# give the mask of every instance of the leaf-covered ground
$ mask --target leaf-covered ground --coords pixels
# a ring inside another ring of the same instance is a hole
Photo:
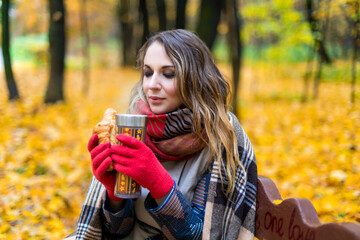
[[[82,75],[78,72],[68,72],[66,76],[66,103],[47,105],[41,103],[46,86],[47,72],[39,70],[22,70],[16,72],[16,78],[23,98],[22,102],[8,103],[4,94],[6,87],[4,82],[0,82],[0,218],[0,239],[61,239],[74,230],[79,216],[91,175],[90,159],[86,147],[94,124],[101,119],[103,111],[110,106],[121,112],[125,111],[132,85],[137,81],[138,73],[131,69],[93,69],[88,97],[82,96]],[[253,144],[257,158],[259,174],[272,178],[278,186],[283,197],[301,197],[311,199],[323,222],[360,221],[360,98],[354,108],[348,103],[350,86],[346,84],[325,83],[320,86],[320,99],[301,104],[299,97],[302,87],[302,79],[285,75],[277,68],[266,66],[260,66],[256,68],[245,67],[241,95],[241,121]],[[226,75],[230,75],[227,68],[223,68]]]

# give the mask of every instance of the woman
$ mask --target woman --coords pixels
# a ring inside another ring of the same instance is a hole
[[[148,115],[147,138],[145,144],[130,136],[116,135],[117,140],[123,145],[104,143],[99,145],[97,135],[92,136],[88,145],[92,161],[93,177],[80,218],[76,234],[78,239],[201,239],[254,239],[255,219],[257,171],[254,153],[250,142],[235,116],[227,110],[230,88],[218,69],[208,48],[195,34],[185,30],[172,30],[159,33],[150,38],[139,51],[138,62],[142,78],[134,88],[128,112]],[[142,196],[137,199],[119,199],[113,194],[116,170],[131,177],[143,187]],[[112,162],[115,171],[105,171]]]

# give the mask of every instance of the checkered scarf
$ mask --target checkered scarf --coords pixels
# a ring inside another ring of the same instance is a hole
[[[138,114],[147,115],[148,119],[146,139],[145,143],[154,153],[159,160],[159,161],[180,160],[191,157],[191,155],[201,150],[206,145],[192,130],[192,113],[190,109],[186,108],[179,109],[170,113],[158,115],[152,113],[148,104],[140,100],[137,103],[137,108],[134,113]]]
[[[237,139],[240,160],[244,167],[245,171],[240,167],[237,168],[235,180],[235,188],[230,198],[225,195],[223,189],[227,189],[228,180],[225,169],[226,164],[222,164],[221,168],[223,179],[221,180],[219,174],[219,165],[215,160],[211,170],[211,177],[208,189],[208,194],[206,202],[202,239],[214,240],[215,239],[238,240],[247,240],[254,239],[255,227],[256,200],[257,186],[257,169],[254,152],[250,142],[247,136],[234,115],[230,113],[229,116],[235,132]],[[76,239],[102,239],[102,224],[101,220],[102,212],[102,205],[105,195],[105,190],[102,184],[93,177],[83,207],[78,224],[76,234]],[[150,132],[155,130],[157,125],[150,122]],[[170,114],[166,114],[164,118],[159,122],[172,118]],[[153,144],[159,149],[161,144]],[[226,155],[225,152],[223,162],[226,163]],[[189,116],[185,114],[181,116]],[[170,153],[167,152],[164,156]]]

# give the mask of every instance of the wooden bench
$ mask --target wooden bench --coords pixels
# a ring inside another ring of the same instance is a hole
[[[256,216],[256,225],[255,236],[261,240],[347,240],[360,240],[360,224],[356,223],[331,223],[321,224],[318,218],[317,212],[312,204],[308,199],[296,198],[282,199],[279,191],[273,181],[267,177],[259,176],[258,181],[257,207]]]

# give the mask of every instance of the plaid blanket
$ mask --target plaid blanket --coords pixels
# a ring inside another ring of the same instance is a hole
[[[227,239],[225,240],[238,239],[245,240],[250,239],[254,239],[257,183],[257,170],[255,156],[252,146],[246,134],[240,125],[236,117],[230,113],[229,116],[236,134],[240,159],[244,167],[245,173],[240,166],[237,170],[235,182],[236,186],[230,199],[224,193],[223,189],[226,189],[228,181],[222,163],[222,169],[223,181],[221,182],[218,172],[219,166],[215,161],[212,166],[210,183],[208,189],[208,194],[206,203],[204,223],[202,238],[205,239]],[[105,190],[102,184],[93,177],[91,181],[83,208],[81,213],[76,232],[76,239],[102,239],[102,226],[101,217],[102,205],[105,195]]]
[[[250,142],[246,134],[240,125],[236,117],[230,113],[230,118],[236,135],[240,159],[246,171],[245,173],[241,167],[237,168],[235,183],[236,184],[234,192],[231,198],[227,198],[223,193],[222,189],[227,187],[227,181],[226,177],[221,181],[218,172],[219,167],[216,161],[213,164],[206,206],[203,232],[202,239],[242,239],[240,240],[254,239],[255,227],[256,200],[257,186],[257,169],[254,151]],[[222,164],[222,175],[226,176],[225,171],[224,164]],[[222,182],[224,186],[222,188]]]

